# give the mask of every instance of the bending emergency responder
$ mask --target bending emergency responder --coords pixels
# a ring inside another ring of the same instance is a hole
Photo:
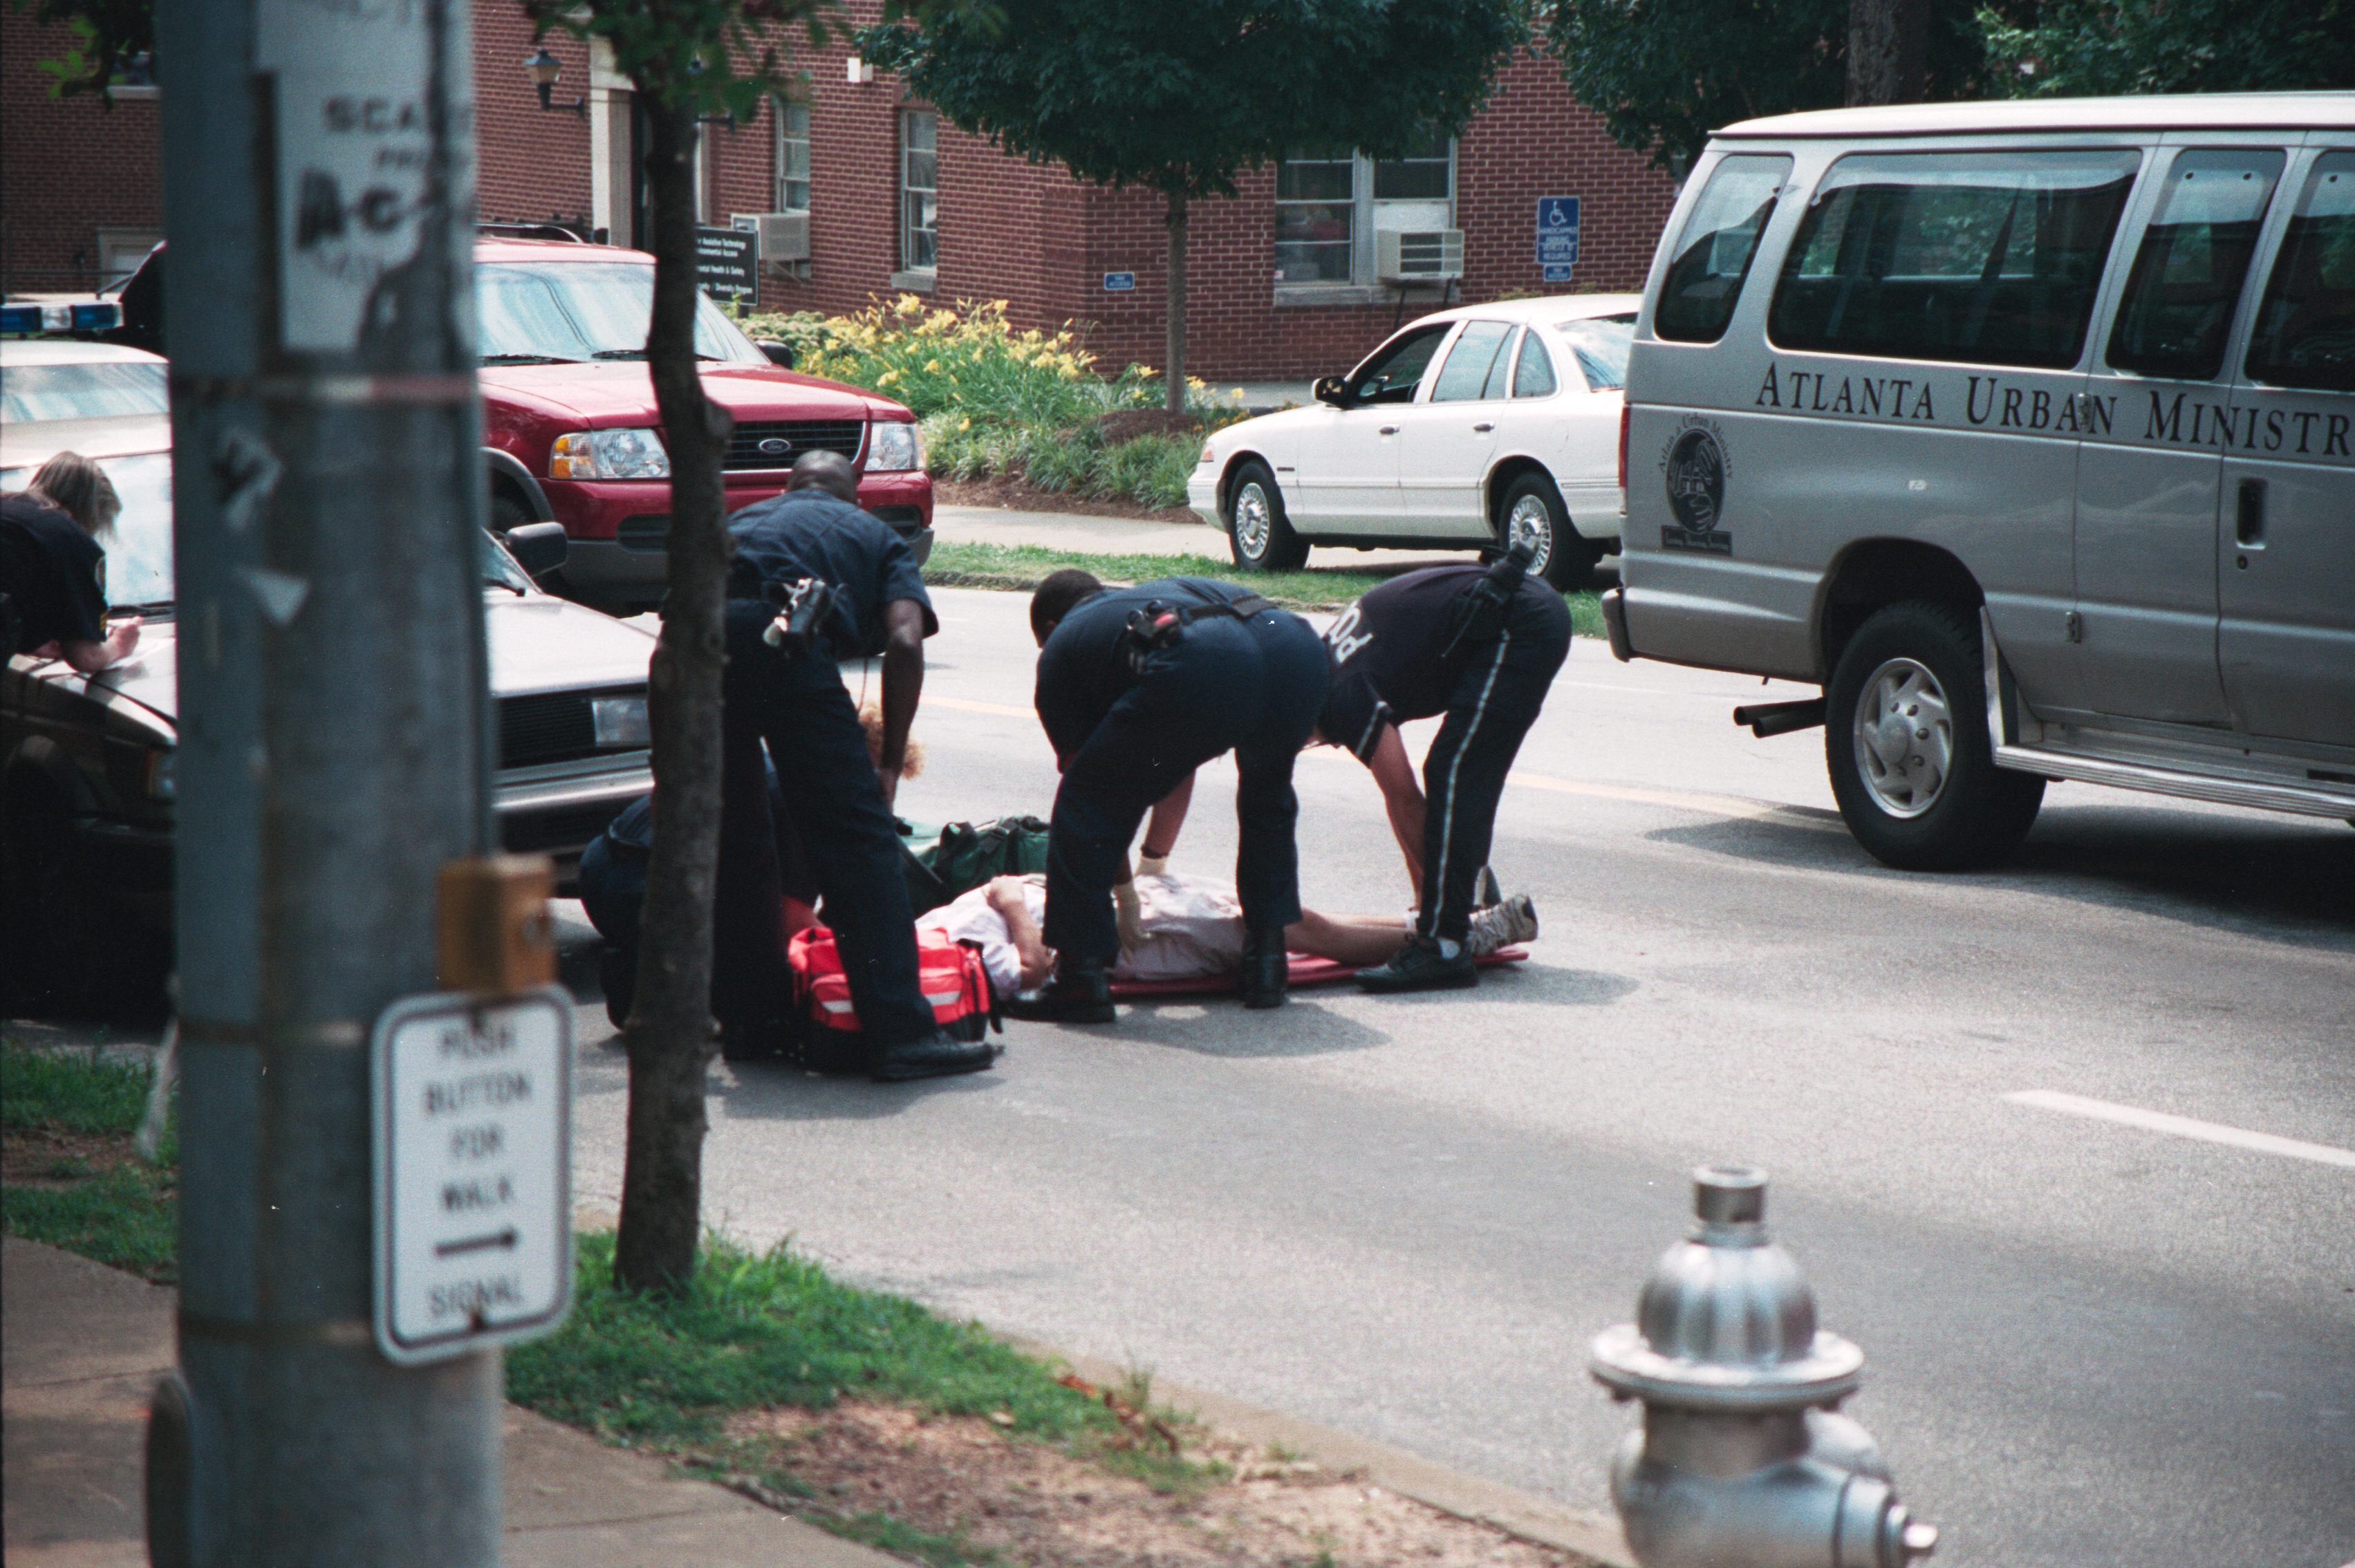
[[[1171,798],[1199,765],[1231,750],[1237,754],[1240,843],[1236,880],[1244,924],[1241,989],[1246,1007],[1273,1008],[1284,1000],[1287,975],[1284,928],[1300,920],[1292,768],[1325,700],[1327,656],[1308,624],[1241,586],[1202,578],[1171,578],[1111,592],[1083,571],[1054,572],[1034,594],[1029,613],[1040,648],[1034,705],[1063,770],[1050,824],[1044,941],[1058,952],[1054,974],[1037,999],[1017,1005],[1017,1016],[1079,1022],[1113,1021],[1107,967],[1122,948],[1112,890],[1129,880],[1128,850],[1146,810]]]
[[[783,801],[814,870],[842,955],[872,1077],[889,1081],[976,1071],[995,1060],[993,1046],[943,1037],[920,989],[912,914],[900,869],[900,847],[891,807],[923,678],[923,640],[938,629],[914,557],[889,527],[856,506],[856,476],[847,459],[820,450],[796,461],[786,494],[737,512],[729,524],[734,543],[725,620],[723,796],[716,899],[713,1003],[725,1032],[781,1029],[788,999],[779,867],[761,758],[764,742]],[[881,655],[882,741],[875,759],[836,660]]]
[[[0,496],[0,636],[8,644],[0,655],[54,655],[82,674],[95,673],[126,658],[136,645],[143,622],[128,615],[107,626],[103,537],[110,531],[122,506],[111,482],[95,463],[73,452],[60,452],[40,465],[26,490]]]
[[[1390,821],[1419,897],[1415,935],[1389,962],[1355,976],[1369,991],[1399,991],[1473,985],[1477,973],[1465,940],[1477,882],[1489,857],[1495,817],[1508,770],[1570,647],[1571,616],[1561,593],[1525,573],[1526,558],[1518,552],[1489,567],[1454,563],[1406,573],[1369,592],[1337,618],[1326,635],[1334,669],[1317,730],[1323,740],[1346,748],[1369,767],[1383,795]],[[1398,729],[1401,722],[1442,714],[1445,718],[1425,757],[1420,790]],[[1536,935],[1534,913],[1523,898],[1506,905],[1529,917],[1512,940]]]

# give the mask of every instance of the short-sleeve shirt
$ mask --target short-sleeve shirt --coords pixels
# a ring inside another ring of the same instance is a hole
[[[911,600],[922,607],[925,635],[935,634],[939,625],[912,552],[890,527],[862,509],[815,489],[792,491],[739,510],[728,522],[736,549],[729,592],[735,596],[750,596],[759,581],[815,576],[845,591],[829,627],[828,641],[836,656],[872,656],[882,652],[887,639],[883,608],[897,600]]]
[[[104,555],[101,548],[62,510],[22,492],[0,498],[0,593],[7,593],[22,626],[16,645],[10,653],[30,652],[53,641],[98,642],[105,637]]]
[[[1450,602],[1486,573],[1487,568],[1465,561],[1406,572],[1367,593],[1334,622],[1325,636],[1332,659],[1332,675],[1319,728],[1324,738],[1369,763],[1384,726],[1444,713],[1454,691],[1455,675],[1439,657]]]
[[[1120,697],[1137,683],[1126,654],[1126,626],[1129,614],[1156,600],[1167,605],[1231,603],[1254,595],[1254,590],[1218,580],[1195,577],[1173,577],[1106,592],[1076,604],[1050,634],[1039,659],[1034,704],[1059,754],[1068,754]]]

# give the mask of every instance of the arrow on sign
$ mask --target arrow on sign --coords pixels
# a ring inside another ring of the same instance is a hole
[[[437,1258],[491,1249],[513,1249],[519,1241],[518,1232],[512,1227],[495,1234],[440,1243],[433,1248]]]

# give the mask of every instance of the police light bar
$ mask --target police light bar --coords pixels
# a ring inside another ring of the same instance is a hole
[[[42,309],[38,304],[10,304],[0,307],[0,334],[34,334],[43,330]]]
[[[121,304],[107,300],[56,303],[30,302],[0,306],[0,334],[37,334],[44,332],[99,332],[122,325]]]
[[[122,325],[122,312],[119,304],[112,302],[74,303],[70,307],[70,331],[98,331],[114,328]]]

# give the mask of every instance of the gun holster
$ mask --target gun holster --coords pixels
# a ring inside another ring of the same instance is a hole
[[[1448,603],[1439,656],[1443,664],[1454,663],[1481,648],[1493,645],[1503,635],[1513,602],[1524,581],[1535,553],[1526,541],[1514,544],[1482,574]]]
[[[1123,647],[1125,659],[1132,673],[1141,677],[1148,661],[1155,654],[1178,645],[1193,622],[1212,616],[1227,616],[1246,621],[1264,611],[1278,608],[1273,602],[1253,593],[1231,602],[1206,602],[1179,606],[1154,599],[1128,614]]]

